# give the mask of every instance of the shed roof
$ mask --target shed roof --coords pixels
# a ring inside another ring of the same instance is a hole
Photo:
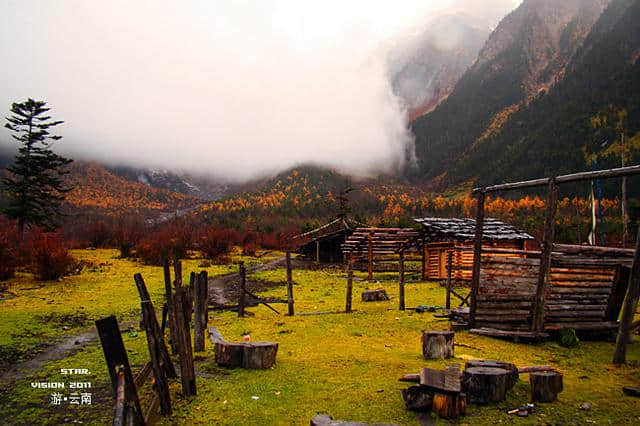
[[[310,231],[292,237],[292,240],[296,241],[299,245],[306,245],[319,240],[330,239],[338,235],[345,234],[351,234],[357,227],[365,225],[349,218],[339,218]]]
[[[370,247],[372,253],[377,255],[390,254],[395,254],[401,251],[415,251],[420,244],[420,231],[412,228],[358,228],[354,232],[342,245],[342,253],[358,257],[368,254]]]
[[[473,241],[475,237],[476,220],[468,218],[463,219],[451,218],[439,218],[427,217],[413,219],[418,223],[422,225],[426,241],[458,240],[467,241]],[[484,220],[483,233],[483,240],[498,241],[506,241],[529,240],[534,239],[531,235],[523,231],[508,223],[492,218],[488,218]]]

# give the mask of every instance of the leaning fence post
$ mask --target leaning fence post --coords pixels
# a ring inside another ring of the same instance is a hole
[[[246,278],[246,272],[244,262],[240,260],[239,265],[240,287],[239,296],[238,317],[245,317],[245,300]]]
[[[293,285],[292,274],[291,259],[291,255],[290,250],[286,250],[286,269],[287,289],[288,311],[288,316],[294,316],[294,306]]]
[[[636,247],[632,267],[631,275],[629,279],[629,286],[621,318],[616,341],[616,346],[613,361],[614,364],[623,364],[626,360],[626,346],[628,342],[630,329],[637,307],[640,294],[640,227],[636,239]]]
[[[347,261],[347,285],[346,300],[346,304],[345,313],[352,313],[352,293],[353,271],[353,261],[351,255],[349,255]]]
[[[132,402],[137,422],[141,425],[145,424],[144,420],[127,355],[117,321],[114,315],[100,319],[95,322],[103,350],[106,362],[111,379],[115,399],[118,399],[118,386],[119,382],[118,369],[122,367],[124,370],[124,378],[125,382],[124,391],[131,403]]]

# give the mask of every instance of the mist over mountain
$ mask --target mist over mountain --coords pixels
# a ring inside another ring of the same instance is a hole
[[[450,94],[460,77],[475,61],[480,50],[490,34],[490,23],[482,19],[463,13],[441,16],[428,23],[422,32],[395,45],[389,53],[389,71],[394,93],[402,100],[403,104],[408,110],[408,116],[410,121],[431,111]]]
[[[413,124],[420,179],[428,179],[437,186],[447,185],[482,174],[485,168],[491,167],[490,163],[476,163],[480,169],[460,166],[465,158],[472,155],[473,150],[498,133],[514,113],[526,106],[540,94],[552,89],[554,85],[565,78],[567,66],[575,56],[608,2],[607,0],[572,0],[560,2],[549,0],[525,0],[519,7],[504,18],[490,36],[472,67],[462,76],[447,99],[428,115],[418,118]]]

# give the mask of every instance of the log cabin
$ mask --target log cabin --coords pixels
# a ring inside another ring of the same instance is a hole
[[[472,276],[473,258],[473,248],[475,237],[475,219],[440,218],[427,217],[414,219],[421,227],[423,237],[425,254],[425,279],[432,280],[443,280],[447,278],[448,255],[451,255],[452,271],[452,279],[456,281],[470,281]],[[496,219],[485,219],[483,230],[483,247],[519,250],[524,250],[527,241],[533,241],[533,237],[512,225]]]
[[[307,232],[293,237],[292,240],[297,243],[297,252],[305,259],[314,261],[318,263],[340,263],[345,261],[340,247],[354,231],[358,226],[367,226],[349,218],[338,218],[331,222]]]

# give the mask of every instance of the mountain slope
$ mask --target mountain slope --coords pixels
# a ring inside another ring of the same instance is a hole
[[[567,65],[580,47],[608,0],[569,0],[561,2],[550,0],[525,0],[518,8],[502,20],[481,51],[476,62],[462,77],[449,97],[431,113],[416,120],[412,128],[416,138],[416,155],[419,161],[419,175],[428,179],[439,177],[443,183],[451,182],[452,178],[447,177],[447,172],[454,168],[459,158],[470,149],[491,137],[509,120],[511,115],[529,103],[539,94],[563,78]]]
[[[489,24],[464,14],[442,16],[429,23],[422,33],[401,43],[390,52],[388,63],[393,91],[401,99],[408,110],[410,121],[429,112],[450,94],[457,81],[468,68],[472,65],[490,33]]]
[[[567,69],[566,77],[551,90],[514,115],[498,134],[468,152],[452,171],[462,178],[470,177],[472,172],[476,173],[482,183],[487,183],[574,171],[589,168],[588,157],[603,150],[601,145],[605,140],[612,144],[620,140],[620,134],[623,129],[627,137],[627,147],[635,145],[637,154],[640,141],[640,12],[640,0],[613,0],[593,29]],[[607,159],[600,157],[600,166],[617,166],[621,163],[617,153]],[[627,157],[627,165],[635,159]]]

